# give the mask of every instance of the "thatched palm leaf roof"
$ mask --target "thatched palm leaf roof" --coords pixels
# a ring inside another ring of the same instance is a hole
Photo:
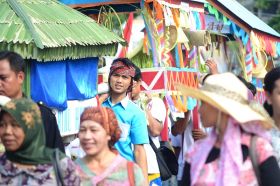
[[[114,53],[118,42],[123,42],[125,41],[106,28],[98,24],[90,18],[71,8],[56,1],[48,0],[0,0],[0,50],[5,49],[9,49],[20,53],[26,58],[30,58],[47,61],[50,60],[61,60],[67,58],[71,58],[73,59],[103,55],[109,55]]]

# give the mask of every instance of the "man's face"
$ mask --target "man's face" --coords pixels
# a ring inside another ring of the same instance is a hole
[[[117,73],[113,73],[110,78],[110,87],[113,93],[118,94],[126,94],[127,91],[131,83],[132,79],[130,76],[126,75],[122,75]]]
[[[139,95],[141,91],[141,83],[142,83],[141,79],[137,81],[133,81],[132,94],[131,96],[133,100],[133,98],[138,98]]]
[[[273,116],[279,116],[280,114],[280,79],[279,79],[274,82],[274,87],[271,94],[267,92],[267,100],[270,105],[272,105],[273,111]]]
[[[17,73],[13,71],[10,67],[9,61],[6,59],[2,59],[4,60],[0,60],[0,95],[2,95],[6,96],[10,98],[18,98],[22,97],[22,92],[21,88],[24,78],[24,73],[22,72]]]
[[[205,128],[213,127],[217,124],[218,116],[218,109],[207,103],[203,101],[201,103],[201,107],[200,105],[199,110],[201,121],[202,123]]]

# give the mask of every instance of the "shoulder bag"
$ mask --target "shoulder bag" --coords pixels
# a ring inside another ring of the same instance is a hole
[[[59,154],[59,150],[57,149],[55,149],[53,154],[51,158],[52,159],[52,163],[55,174],[57,185],[58,186],[65,186],[63,179],[63,176],[62,171],[60,165]]]
[[[164,145],[162,146],[158,149],[155,145],[150,137],[149,136],[150,144],[156,155],[157,160],[159,168],[161,179],[162,180],[164,181],[169,179],[172,175],[177,175],[178,171],[178,164],[177,159],[173,151]]]
[[[255,173],[255,175],[257,179],[259,186],[262,186],[260,177],[260,173],[258,165],[258,155],[256,149],[256,143],[257,137],[256,135],[252,135],[250,140],[249,155],[252,163],[253,169]]]

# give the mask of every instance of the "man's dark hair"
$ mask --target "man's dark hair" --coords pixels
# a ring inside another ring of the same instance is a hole
[[[132,61],[127,58],[115,58],[117,59],[113,60],[112,64],[113,64],[120,61],[125,65],[129,67],[134,67],[135,66],[132,62]]]
[[[275,87],[275,82],[280,79],[280,67],[277,67],[273,69],[266,74],[264,78],[264,90],[270,94],[272,94],[273,91]],[[266,110],[270,115],[272,118],[273,114],[273,109],[272,105],[267,102],[267,100],[266,100],[263,105]]]
[[[134,65],[135,71],[135,75],[133,79],[134,81],[138,81],[142,79],[142,74],[140,68],[138,66]]]
[[[0,51],[0,60],[2,60],[7,59],[5,60],[9,61],[10,67],[14,72],[19,73],[20,71],[25,72],[25,66],[23,58],[18,53],[10,51]]]

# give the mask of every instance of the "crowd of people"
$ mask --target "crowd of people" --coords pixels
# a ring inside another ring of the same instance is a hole
[[[167,109],[162,99],[142,92],[140,88],[142,79],[141,70],[127,58],[117,58],[112,62],[108,79],[108,95],[100,97],[98,105],[84,109],[80,117],[80,125],[78,135],[78,140],[84,155],[74,160],[66,156],[64,147],[55,116],[49,108],[43,104],[34,102],[23,94],[22,87],[25,78],[24,61],[20,55],[13,52],[5,51],[0,53],[0,95],[6,97],[1,97],[0,126],[0,139],[4,148],[0,160],[0,185],[97,185],[101,186],[118,185],[130,186],[135,185],[187,185],[216,185],[220,186],[255,185],[273,186],[280,182],[280,68],[275,68],[268,72],[264,80],[264,86],[267,96],[267,100],[263,106],[254,101],[255,90],[253,85],[231,73],[223,73],[219,74],[213,61],[207,61],[212,73],[204,77],[199,88],[195,88],[179,85],[178,89],[183,95],[198,99],[202,127],[193,130],[192,111],[183,112],[181,120],[168,114]],[[172,176],[167,180],[163,180],[161,176],[162,170],[157,151],[153,147],[160,148],[161,142],[160,135],[166,119],[171,124],[170,131],[170,146],[176,155],[178,163],[178,174]]]

